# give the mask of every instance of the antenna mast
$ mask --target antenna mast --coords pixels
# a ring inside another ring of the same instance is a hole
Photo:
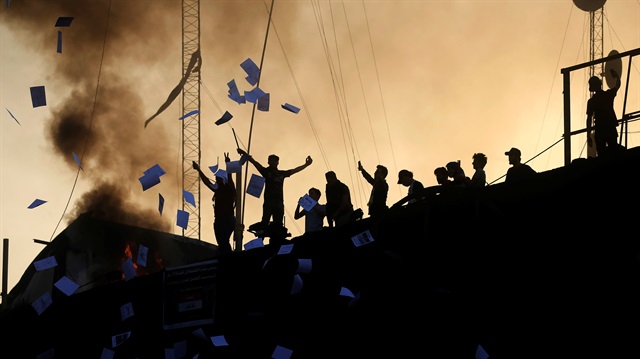
[[[187,205],[182,200],[182,210],[190,214],[187,226],[183,231],[183,236],[200,239],[200,181],[197,172],[192,170],[192,161],[200,163],[200,92],[201,68],[197,71],[192,71],[187,79],[182,92],[182,116],[193,111],[198,110],[195,114],[182,119],[182,179],[183,189],[193,194],[195,201],[195,206]],[[199,0],[182,0],[183,15],[182,24],[182,76],[186,73],[192,54],[200,48],[200,8]]]
[[[589,61],[593,61],[604,57],[603,50],[603,8],[606,0],[573,0],[574,4],[580,9],[589,13],[590,19],[590,54]],[[598,76],[602,81],[604,76],[603,63],[589,66],[589,77]],[[587,146],[587,157],[597,157],[595,146]],[[588,136],[593,136],[593,134],[588,134]]]

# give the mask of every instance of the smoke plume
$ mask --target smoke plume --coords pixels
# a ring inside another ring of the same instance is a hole
[[[134,77],[127,72],[130,64],[139,68],[167,58],[166,50],[172,41],[176,40],[175,55],[180,56],[181,25],[181,1],[144,1],[26,0],[12,2],[4,18],[31,50],[47,59],[51,75],[46,80],[48,98],[56,98],[58,104],[50,110],[53,114],[47,124],[46,136],[53,152],[59,155],[72,168],[77,169],[72,152],[82,158],[83,169],[80,176],[91,181],[91,190],[83,194],[68,214],[74,218],[85,212],[91,212],[100,218],[157,230],[168,231],[172,225],[160,217],[156,208],[143,207],[133,199],[143,193],[138,179],[145,171],[156,163],[165,168],[176,161],[176,150],[169,147],[166,134],[160,126],[143,130],[143,123],[148,115],[142,108],[143,99]],[[69,16],[74,18],[70,27],[56,28],[54,24],[59,16]],[[175,177],[163,176],[163,187],[175,191]],[[58,30],[62,32],[63,52],[57,54],[55,42]],[[177,26],[166,24],[167,19],[171,19]],[[53,94],[50,89],[64,89]],[[67,96],[61,102],[59,96]]]

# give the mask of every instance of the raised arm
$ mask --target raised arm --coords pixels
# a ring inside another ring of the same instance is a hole
[[[295,168],[290,170],[290,174],[292,175],[301,171],[309,166],[312,162],[312,158],[309,156],[307,156],[307,157],[304,164]]]
[[[210,180],[209,178],[204,175],[199,166],[194,160],[192,163],[192,167],[196,170],[198,171],[199,175],[200,178],[205,185],[206,186],[210,189],[215,192],[216,188]]]
[[[258,162],[250,155],[248,155],[248,153],[240,148],[237,149],[238,154],[243,155],[247,155],[248,157],[248,161],[251,163],[260,171],[264,170],[264,166],[263,166]]]
[[[616,83],[612,89],[612,90],[617,92],[621,85],[621,80],[619,75],[615,69],[611,69],[610,72],[613,77],[616,81]]]
[[[368,172],[362,166],[360,161],[358,161],[358,169],[362,174],[363,176],[367,181],[369,183],[372,185],[374,184],[374,180]]]
[[[303,217],[306,213],[306,212],[303,208],[301,211],[301,207],[298,203],[294,214],[294,219],[296,219],[296,220]]]

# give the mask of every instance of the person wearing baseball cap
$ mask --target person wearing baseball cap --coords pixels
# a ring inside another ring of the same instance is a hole
[[[528,165],[521,162],[521,151],[517,148],[512,148],[504,154],[508,156],[509,162],[512,166],[508,170],[506,176],[505,183],[513,183],[528,180],[534,177],[538,173]]]
[[[408,197],[415,193],[418,193],[424,190],[424,186],[421,182],[414,179],[412,172],[405,169],[398,172],[398,184],[402,184],[403,186],[408,187]],[[412,197],[407,203],[415,203],[419,198]]]

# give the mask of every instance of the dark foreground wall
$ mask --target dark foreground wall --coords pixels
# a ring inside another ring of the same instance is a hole
[[[482,189],[442,193],[421,203],[391,211],[388,216],[374,221],[370,217],[342,229],[331,229],[285,241],[293,247],[289,253],[279,254],[279,244],[210,259],[215,263],[215,275],[205,280],[185,280],[170,288],[163,279],[167,271],[152,273],[58,299],[40,316],[27,304],[2,314],[0,340],[1,353],[25,353],[14,357],[32,358],[53,347],[56,358],[99,358],[105,347],[114,352],[114,358],[165,358],[166,353],[201,358],[271,358],[277,346],[292,350],[290,358],[351,358],[378,357],[401,358],[475,358],[479,344],[490,358],[571,358],[640,357],[639,336],[640,270],[638,237],[634,233],[639,214],[640,188],[629,180],[640,176],[640,157],[634,148],[620,158],[580,160],[567,167],[542,173],[535,182],[514,186],[501,184]],[[211,306],[191,310],[204,323],[179,327],[174,303],[196,303],[198,295]],[[373,241],[357,247],[351,238],[369,230]],[[131,301],[136,315],[122,321],[120,306]],[[114,348],[112,336],[131,331],[130,337]],[[209,338],[224,335],[229,346],[214,346]],[[300,269],[300,260],[311,260],[311,271]],[[342,287],[351,291],[355,298],[339,295]],[[176,329],[166,329],[168,318]]]

